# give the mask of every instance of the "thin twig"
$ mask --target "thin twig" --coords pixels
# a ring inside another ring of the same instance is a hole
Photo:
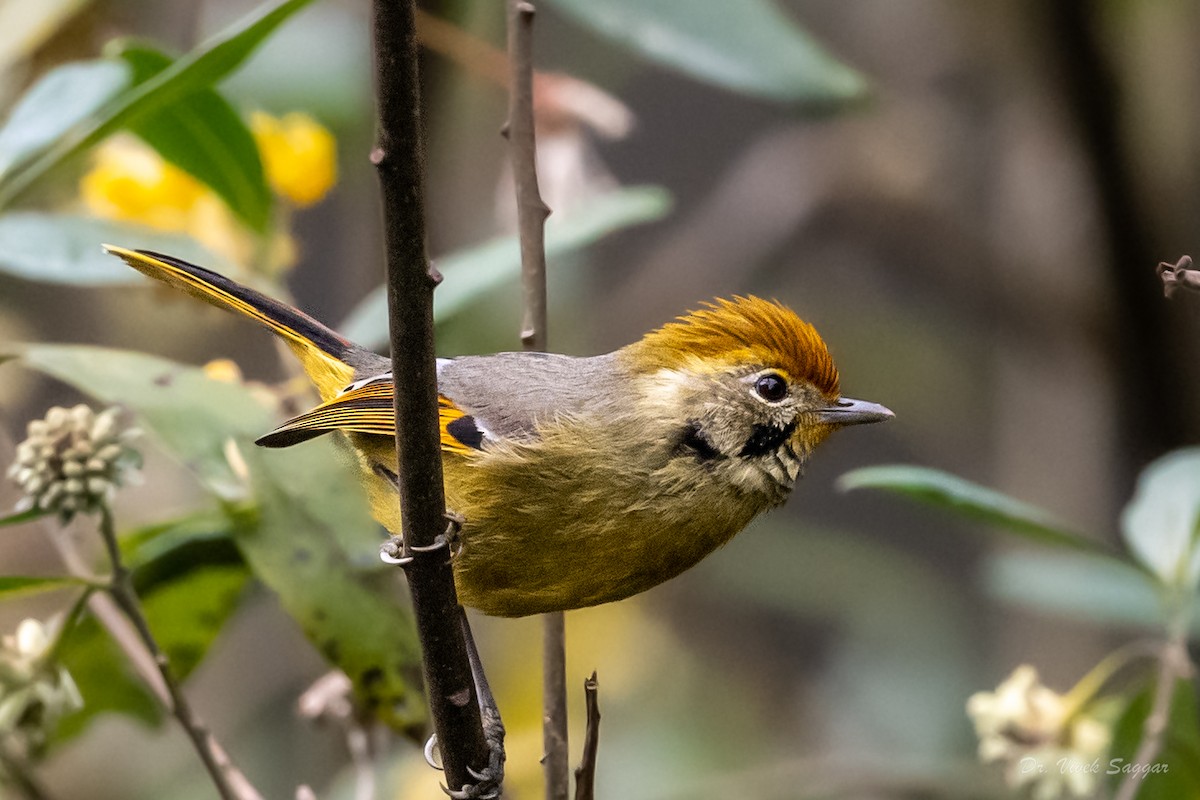
[[[521,340],[526,350],[543,351],[547,349],[547,301],[544,226],[549,210],[541,198],[537,179],[533,91],[532,29],[535,8],[523,0],[508,0],[508,58],[511,74],[508,113],[503,133],[508,139],[513,171],[520,244],[524,306]],[[544,751],[543,762],[547,800],[567,800],[569,791],[569,759],[566,694],[565,617],[562,611],[543,615],[543,687],[544,705],[543,728]]]
[[[397,436],[398,478],[404,548],[414,556],[406,570],[422,651],[423,671],[447,784],[456,791],[473,783],[468,768],[482,769],[490,761],[461,628],[449,554],[440,446],[432,307],[433,291],[440,279],[426,255],[424,208],[424,152],[414,0],[375,0],[373,7],[374,51],[379,122],[376,147],[371,155],[380,182],[384,212],[390,339],[394,375],[398,377],[394,403]]]
[[[169,697],[168,707],[188,736],[223,800],[258,800],[260,795],[231,762],[224,750],[218,746],[215,739],[194,715],[181,686],[171,673],[167,656],[161,651],[142,611],[133,586],[131,573],[123,563],[111,511],[106,505],[101,512],[100,531],[111,562],[112,578],[109,593],[135,629],[142,644],[152,657]]]
[[[569,792],[569,758],[566,691],[565,644],[565,614],[561,611],[543,614],[543,766],[547,800],[567,800]]]
[[[1144,723],[1140,743],[1131,763],[1137,768],[1147,769],[1162,752],[1170,722],[1172,703],[1178,681],[1190,676],[1192,667],[1187,650],[1188,632],[1187,614],[1179,610],[1172,621],[1170,634],[1161,651],[1159,668],[1150,711]],[[1145,774],[1135,769],[1125,776],[1114,795],[1114,800],[1133,800],[1145,783]]]
[[[576,781],[575,800],[594,800],[594,789],[599,740],[599,726],[601,718],[598,701],[598,684],[597,675],[595,670],[584,683],[586,707],[586,730],[580,765],[574,771]]]
[[[524,0],[508,0],[508,44],[512,86],[509,97],[508,119],[504,129],[509,145],[513,168],[520,242],[524,299],[524,319],[520,336],[526,349],[544,351],[547,346],[546,308],[546,268],[544,242],[544,223],[550,212],[541,197],[537,177],[532,85],[532,26],[535,8]]]

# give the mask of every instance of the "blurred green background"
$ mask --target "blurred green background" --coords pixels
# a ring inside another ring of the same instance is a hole
[[[626,104],[636,123],[622,139],[577,130],[555,140],[563,156],[542,175],[547,202],[563,218],[607,185],[659,185],[673,198],[669,213],[550,263],[551,347],[574,355],[607,352],[709,298],[747,292],[781,299],[818,327],[838,361],[846,394],[887,404],[898,416],[889,426],[842,432],[820,450],[792,499],[686,575],[630,601],[567,615],[575,761],[581,736],[583,678],[598,669],[603,716],[598,793],[604,798],[1004,797],[998,778],[976,764],[965,698],[997,683],[1021,661],[1037,664],[1049,686],[1065,690],[1136,624],[1104,590],[1020,567],[1021,552],[969,525],[882,495],[837,493],[836,477],[857,466],[904,461],[946,469],[1046,508],[1099,539],[1115,541],[1115,520],[1142,465],[1198,437],[1197,299],[1163,300],[1153,265],[1193,251],[1200,201],[1199,4],[1086,0],[960,3],[944,0],[796,0],[772,5],[867,82],[868,94],[850,103],[802,101],[717,85],[625,48],[561,2],[538,3],[535,64],[594,83]],[[299,306],[335,324],[382,281],[379,194],[370,162],[373,107],[368,3],[321,0],[294,17],[221,89],[239,108],[309,112],[337,135],[341,179],[328,199],[292,220],[300,261],[286,280]],[[253,587],[188,685],[198,709],[267,797],[287,797],[306,782],[323,798],[353,796],[341,734],[296,719],[295,699],[326,667],[267,590]],[[284,378],[271,338],[222,313],[139,286],[81,288],[0,277],[0,340],[107,343],[196,363],[231,356],[251,379]],[[504,92],[440,55],[423,56],[429,151],[429,249],[436,259],[512,231],[505,185]],[[212,793],[179,731],[108,716],[51,756],[42,774],[56,798],[200,798]],[[183,52],[251,9],[245,2],[77,1],[63,23],[25,53],[9,40],[0,101],[7,106],[50,65],[95,56],[111,37],[136,34]],[[540,659],[537,621],[477,619],[476,628],[510,733],[510,795],[540,797]],[[440,355],[519,349],[519,291],[513,281],[476,298],[438,330]],[[121,494],[117,514],[127,525],[189,510],[198,492],[184,471],[151,450],[143,484]],[[49,404],[76,401],[62,385],[5,366],[0,402],[10,438]],[[407,743],[390,743],[380,761],[381,797],[437,797],[436,778]],[[0,545],[4,573],[53,572],[57,558],[39,530],[5,529]],[[503,4],[462,0],[421,5],[484,40],[503,45]],[[0,629],[61,608],[61,597],[0,606]],[[1094,605],[1057,602],[1076,588],[1097,591]],[[68,204],[70,177],[41,200]],[[31,4],[7,0],[0,11],[14,19]],[[731,3],[721,24],[739,31],[739,10]]]

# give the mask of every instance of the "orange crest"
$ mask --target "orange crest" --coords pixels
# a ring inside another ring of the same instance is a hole
[[[758,364],[779,369],[791,380],[807,380],[828,397],[839,395],[839,375],[825,343],[815,329],[782,304],[752,296],[736,296],[732,300],[718,299],[647,334],[642,341],[632,346],[638,350],[639,362],[655,369],[680,367],[692,358],[699,358],[725,366],[735,363]]]

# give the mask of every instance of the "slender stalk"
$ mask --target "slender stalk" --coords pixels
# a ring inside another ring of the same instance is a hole
[[[382,194],[388,279],[388,301],[393,373],[398,378],[394,401],[396,419],[399,499],[405,552],[414,556],[406,570],[421,644],[424,676],[447,784],[456,791],[472,783],[469,768],[483,769],[490,761],[463,636],[449,554],[443,534],[447,529],[441,460],[433,332],[432,295],[440,277],[431,266],[425,250],[424,193],[424,153],[414,0],[373,0],[373,19],[378,116],[377,145],[370,157],[377,169]]]
[[[1145,720],[1140,743],[1131,763],[1139,767],[1146,767],[1155,761],[1162,752],[1170,722],[1172,702],[1178,681],[1190,676],[1192,668],[1187,648],[1189,621],[1188,609],[1191,598],[1184,598],[1177,603],[1169,626],[1168,637],[1161,650],[1159,666],[1150,712]],[[1132,770],[1123,779],[1114,795],[1114,800],[1133,800],[1145,783],[1145,775]]]
[[[586,730],[580,766],[575,769],[576,786],[575,800],[594,800],[594,788],[599,742],[599,726],[601,718],[598,701],[598,684],[597,675],[594,670],[591,675],[584,683],[586,707]]]
[[[547,347],[546,300],[546,266],[544,242],[544,223],[550,212],[540,196],[536,166],[536,147],[533,108],[532,26],[535,8],[524,0],[508,0],[508,45],[512,84],[509,96],[508,119],[504,127],[512,160],[520,241],[524,311],[521,338],[526,349],[544,351]]]
[[[540,195],[536,166],[536,147],[533,102],[532,26],[535,8],[523,0],[508,0],[508,60],[510,69],[509,115],[503,131],[508,140],[513,170],[521,253],[524,306],[521,340],[526,350],[543,351],[547,349],[547,302],[544,224],[549,212]],[[569,789],[569,759],[566,692],[565,619],[563,612],[543,614],[543,689],[544,705],[543,728],[544,753],[543,762],[547,800],[567,800]]]
[[[261,800],[261,796],[234,765],[212,735],[194,715],[181,686],[171,673],[167,657],[160,649],[141,610],[132,582],[132,577],[121,556],[111,511],[106,505],[101,512],[100,531],[111,563],[112,577],[109,594],[133,626],[143,646],[151,655],[168,695],[167,709],[174,715],[189,738],[223,800]]]

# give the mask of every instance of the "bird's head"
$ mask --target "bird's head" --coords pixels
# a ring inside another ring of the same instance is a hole
[[[882,421],[893,417],[892,412],[878,404],[840,397],[839,374],[827,347],[815,329],[782,304],[750,296],[717,301],[666,324],[625,349],[630,365],[640,375],[646,402],[660,421],[671,420],[680,455],[721,473],[742,489],[766,494],[773,502],[781,502],[792,488],[812,450],[833,431],[844,426]]]

